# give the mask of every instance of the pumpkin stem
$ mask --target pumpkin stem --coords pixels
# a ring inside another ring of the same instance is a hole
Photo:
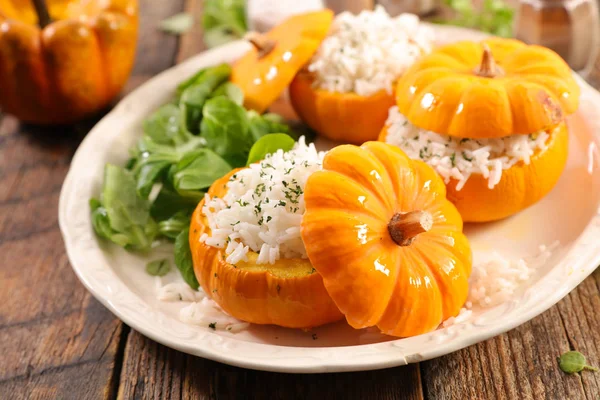
[[[255,47],[258,52],[259,59],[267,55],[275,48],[276,42],[265,35],[257,32],[252,31],[247,33],[243,38],[248,41]]]
[[[480,66],[475,69],[475,74],[482,77],[492,78],[505,74],[501,67],[497,65],[494,59],[491,51],[489,47],[486,43],[482,43],[483,50],[483,54],[482,59]]]
[[[42,29],[52,22],[52,20],[49,14],[47,6],[44,0],[32,0],[38,19],[38,24],[40,27]]]
[[[388,225],[388,230],[393,241],[400,246],[407,246],[411,244],[416,236],[431,229],[433,224],[433,217],[429,212],[420,210],[403,213],[396,213],[391,219]]]

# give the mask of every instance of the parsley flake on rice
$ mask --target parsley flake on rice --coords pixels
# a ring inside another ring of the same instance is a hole
[[[489,139],[471,139],[452,137],[421,129],[413,125],[393,106],[389,111],[389,115],[385,125],[388,132],[385,142],[400,147],[411,159],[421,159],[434,168],[447,184],[452,179],[457,180],[456,190],[461,190],[472,174],[481,174],[488,182],[488,188],[492,189],[499,183],[502,176],[502,171],[510,168],[520,161],[528,165],[532,156],[538,151],[544,151],[547,147],[547,142],[550,135],[544,131],[528,135],[513,135],[501,138]]]
[[[202,210],[207,219],[212,235],[205,234],[199,239],[208,245],[224,249],[229,263],[234,264],[240,261],[247,261],[247,252],[252,251],[258,253],[257,264],[273,263],[280,258],[306,258],[306,251],[300,235],[300,224],[305,210],[304,199],[304,187],[309,176],[314,172],[322,169],[323,152],[318,152],[312,143],[307,145],[302,137],[292,150],[285,152],[280,150],[268,156],[259,163],[251,165],[233,175],[227,185],[227,194],[222,198],[205,196],[205,203]]]

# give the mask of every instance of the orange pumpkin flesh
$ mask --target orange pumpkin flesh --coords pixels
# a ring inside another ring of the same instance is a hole
[[[395,103],[394,96],[383,90],[369,96],[361,96],[354,93],[337,93],[324,90],[313,87],[310,75],[306,73],[299,73],[289,86],[290,99],[295,111],[306,124],[323,136],[333,140],[357,144],[361,144],[367,141],[376,139],[387,118],[389,108]]]
[[[500,181],[493,189],[488,189],[488,180],[480,174],[472,174],[460,190],[456,190],[457,180],[451,179],[447,185],[447,197],[457,208],[465,222],[487,222],[502,219],[514,214],[534,204],[546,196],[557,183],[566,164],[568,153],[568,130],[564,123],[550,132],[546,150],[536,152],[530,159],[530,164],[520,162],[503,171]],[[385,127],[381,132],[379,140],[385,143],[388,132]]]
[[[552,128],[562,122],[565,115],[571,114],[577,109],[580,90],[567,64],[552,50],[538,46],[529,46],[517,40],[493,38],[480,43],[470,42],[459,42],[442,47],[418,60],[400,79],[396,88],[396,100],[399,110],[414,125],[420,128],[447,135],[466,138],[498,138],[516,134],[528,134]],[[490,50],[486,55],[486,45]]]
[[[417,335],[433,330],[444,320],[457,314],[467,298],[469,277],[471,269],[471,251],[467,239],[462,233],[462,221],[457,209],[445,198],[446,190],[440,177],[424,162],[411,160],[394,146],[378,142],[369,142],[360,147],[347,145],[336,147],[325,156],[323,170],[310,175],[305,188],[306,213],[303,218],[301,234],[311,263],[321,275],[326,289],[353,328],[362,328],[376,325],[383,333],[401,337]]]
[[[280,259],[274,264],[256,264],[257,253],[249,252],[247,262],[241,262],[234,265],[227,263],[224,250],[206,245],[198,240],[203,233],[211,233],[202,211],[204,199],[196,209],[192,217],[189,240],[193,258],[195,274],[204,291],[229,314],[241,320],[258,324],[272,324],[292,328],[310,328],[340,320],[343,316],[335,305],[325,289],[322,278],[313,268],[309,260],[303,259]],[[222,178],[214,182],[209,191],[209,195],[221,197],[226,193],[226,182],[237,171],[233,171]]]
[[[254,35],[249,38],[255,46],[233,65],[231,77],[231,81],[242,88],[245,95],[244,106],[253,109],[260,113],[264,112],[281,94],[290,83],[296,74],[311,58],[326,35],[333,19],[333,12],[329,10],[322,10],[293,16],[274,28],[265,35]]]

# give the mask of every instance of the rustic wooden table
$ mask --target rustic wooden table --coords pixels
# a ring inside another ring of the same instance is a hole
[[[58,227],[57,210],[59,193],[72,156],[81,140],[98,118],[73,126],[49,129],[23,125],[10,116],[0,116],[0,320],[0,399],[186,398],[266,398],[473,399],[598,399],[600,395],[600,373],[585,372],[580,375],[566,375],[559,370],[555,357],[571,348],[585,353],[592,365],[600,365],[600,269],[558,304],[540,316],[512,331],[444,357],[422,363],[380,371],[323,375],[292,375],[258,372],[232,367],[181,353],[158,344],[126,326],[95,300],[78,281],[69,264]],[[186,9],[198,16],[201,12],[201,0],[146,1],[141,1],[141,28],[136,67],[125,91],[129,91],[157,73],[203,50],[201,34],[197,27],[180,39],[156,31],[158,21]]]

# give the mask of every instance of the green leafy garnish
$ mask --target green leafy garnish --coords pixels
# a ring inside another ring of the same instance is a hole
[[[591,366],[587,365],[586,359],[584,355],[579,352],[575,351],[570,351],[561,355],[558,359],[559,366],[562,371],[569,374],[577,373],[583,371],[584,369],[594,371],[598,371],[598,368]]]
[[[162,21],[159,25],[159,27],[162,31],[173,34],[178,35],[185,33],[190,30],[193,25],[194,20],[193,16],[189,13],[179,13],[168,18]]]
[[[210,96],[212,98],[220,96],[224,96],[228,98],[235,103],[239,105],[243,105],[244,97],[244,93],[240,87],[230,82],[225,82],[218,87]]]
[[[168,259],[162,259],[158,260],[152,261],[146,264],[146,271],[149,275],[154,276],[159,276],[161,277],[167,274],[170,270],[170,265]]]
[[[196,290],[199,286],[199,284],[194,273],[193,262],[188,238],[189,234],[189,227],[180,232],[175,241],[175,263],[185,282],[191,287]]]
[[[265,135],[255,142],[250,151],[248,156],[247,165],[257,162],[265,158],[266,155],[273,153],[280,149],[284,151],[288,151],[292,149],[295,143],[295,141],[288,134],[275,133]]]
[[[204,196],[204,190],[209,188],[212,183],[229,172],[232,168],[225,160],[209,149],[201,148],[185,155],[172,171],[173,180],[173,184],[176,190],[181,196],[194,198],[199,201]]]
[[[157,226],[150,216],[150,203],[137,195],[135,179],[128,170],[107,163],[105,168],[104,183],[101,200],[92,199],[90,203],[92,211],[92,222],[97,234],[123,247],[139,250],[148,250],[157,234]]]
[[[202,23],[204,31],[204,40],[208,47],[215,47],[240,38],[246,33],[247,29],[245,10],[245,0],[205,0],[203,4],[204,8]]]
[[[175,264],[186,282],[195,290],[199,287],[195,277],[188,237],[191,214],[213,182],[237,167],[244,167],[249,159],[256,160],[280,148],[287,150],[293,145],[294,140],[284,134],[291,131],[279,117],[270,114],[260,115],[242,108],[244,96],[241,89],[228,81],[231,69],[227,63],[200,70],[177,87],[173,101],[159,108],[143,122],[143,135],[134,147],[130,149],[130,158],[124,168],[109,164],[105,168],[103,188],[99,199],[90,199],[91,219],[96,234],[128,250],[137,251],[148,251],[157,239],[174,241]],[[164,259],[147,264],[148,274],[161,276],[168,272],[169,266]]]
[[[177,211],[174,215],[169,218],[158,223],[158,229],[160,234],[164,236],[172,239],[176,239],[181,232],[189,227],[191,218],[191,211],[184,210],[180,211]]]
[[[445,3],[454,11],[455,16],[447,20],[438,20],[434,22],[445,24],[454,25],[485,31],[501,37],[513,37],[512,26],[514,15],[514,10],[502,0],[484,0],[481,9],[477,10],[474,6],[472,0],[445,0]]]
[[[222,157],[233,167],[240,167],[245,166],[248,154],[254,142],[253,138],[249,131],[249,124],[245,109],[228,98],[220,96],[207,101],[202,114],[204,114],[201,125],[202,136],[206,141],[206,146]]]
[[[231,72],[231,67],[227,64],[222,64],[218,66],[208,69],[202,74],[190,85],[186,89],[182,91],[180,99],[180,111],[184,122],[183,127],[189,131],[195,133],[199,132],[200,124],[203,114],[203,107],[214,91],[223,83],[228,79]]]

